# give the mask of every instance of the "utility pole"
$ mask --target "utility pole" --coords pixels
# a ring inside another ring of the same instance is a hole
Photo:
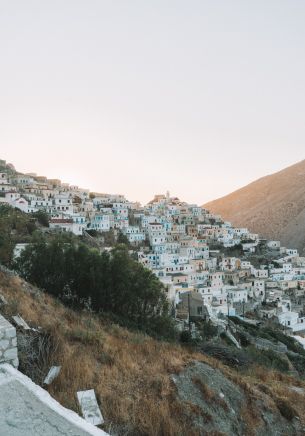
[[[227,293],[227,322],[226,331],[229,330],[229,312],[230,314],[229,307],[229,298]]]
[[[188,308],[189,324],[189,331],[191,331],[191,323],[190,318],[191,314],[190,307],[190,292],[188,292]]]

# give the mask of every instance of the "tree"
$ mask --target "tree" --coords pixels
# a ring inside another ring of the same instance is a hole
[[[43,210],[40,210],[32,214],[34,218],[36,218],[39,223],[40,224],[45,227],[49,227],[49,217],[47,213]]]
[[[0,205],[0,262],[8,266],[12,263],[15,244],[19,242],[25,242],[32,234],[36,228],[34,223],[31,221],[31,217],[17,209],[12,208],[11,206],[5,205]]]
[[[121,232],[120,232],[117,238],[117,243],[120,244],[124,244],[128,246],[129,246],[129,241],[126,235],[125,235]]]
[[[39,235],[35,235],[35,240],[21,254],[16,262],[15,267],[25,279],[59,298],[66,303],[80,308],[87,307],[90,301],[92,310],[99,312],[106,312],[114,315],[118,321],[128,326],[143,330],[150,334],[169,338],[175,335],[173,321],[169,315],[169,308],[163,285],[153,273],[134,260],[129,256],[128,249],[124,244],[117,245],[110,254],[106,252],[101,253],[81,243],[76,242],[72,237],[69,241],[65,236],[60,235],[49,241]]]

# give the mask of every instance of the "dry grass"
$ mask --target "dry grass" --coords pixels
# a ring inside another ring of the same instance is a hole
[[[91,313],[77,313],[66,308],[46,294],[32,289],[19,278],[9,278],[0,272],[0,291],[10,303],[3,310],[8,318],[18,312],[32,327],[40,326],[57,339],[59,345],[51,363],[63,366],[61,373],[49,388],[49,392],[62,404],[77,411],[76,391],[80,390],[94,388],[108,427],[124,429],[125,433],[157,435],[197,434],[196,429],[192,430],[192,424],[186,411],[175,398],[175,390],[169,374],[178,373],[195,358],[208,362],[212,360],[201,355],[196,355],[179,346],[154,340],[148,336],[138,333],[133,333],[114,324],[104,323]]]
[[[305,423],[305,395],[292,390],[291,387],[296,387],[304,389],[305,394],[305,381],[275,370],[271,370],[258,366],[254,366],[248,374],[241,375],[232,371],[225,369],[223,370],[229,378],[242,388],[246,394],[247,402],[241,412],[241,417],[248,425],[249,430],[256,427],[261,419],[258,412],[256,403],[259,399],[264,408],[275,411],[279,411],[281,415],[290,422],[294,417],[298,417],[303,424]]]
[[[187,365],[196,360],[201,361],[221,370],[225,375],[240,386],[247,395],[248,403],[241,416],[248,428],[253,428],[254,422],[258,417],[257,406],[251,399],[255,396],[262,399],[266,405],[277,409],[276,398],[288,401],[305,424],[305,398],[287,389],[287,385],[305,387],[305,382],[297,382],[295,378],[264,369],[263,373],[258,366],[251,374],[245,375],[222,365],[219,361],[204,355],[193,352],[176,344],[159,342],[143,334],[131,332],[114,324],[106,322],[87,312],[77,313],[68,309],[45,293],[37,291],[17,277],[10,277],[0,272],[0,291],[10,303],[2,309],[8,318],[18,312],[31,326],[39,326],[57,340],[57,347],[50,363],[62,365],[61,373],[49,388],[49,392],[62,404],[77,411],[76,391],[94,388],[106,422],[106,428],[123,434],[160,435],[197,435],[199,431],[193,428],[192,416],[203,413],[187,403],[183,404],[177,400],[176,393],[170,375],[181,372]],[[220,405],[221,399],[206,387],[200,386],[196,380],[196,385],[213,401],[223,408],[227,407],[226,403]],[[266,393],[269,388],[272,393],[274,400]],[[206,423],[212,420],[210,416],[205,416]],[[260,389],[262,385],[266,386],[265,393]]]
[[[229,409],[227,403],[216,393],[205,384],[200,378],[196,377],[192,379],[192,380],[195,386],[197,386],[200,391],[202,395],[204,400],[208,403],[212,403],[217,405],[221,407],[226,411]]]

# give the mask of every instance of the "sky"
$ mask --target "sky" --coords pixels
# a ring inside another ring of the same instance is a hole
[[[0,158],[12,162],[19,171],[36,173],[82,186],[93,191],[125,194],[128,199],[145,203],[156,193],[170,193],[186,201],[201,204],[224,195],[258,178],[281,169],[305,158],[305,0],[69,0],[0,0]]]

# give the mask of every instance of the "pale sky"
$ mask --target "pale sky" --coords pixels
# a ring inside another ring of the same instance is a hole
[[[305,158],[305,0],[299,0],[107,0],[0,0],[0,157],[14,164],[22,172],[35,172],[101,192],[124,193],[130,200],[149,201],[155,193],[164,193],[168,190],[182,199],[200,204],[228,193],[260,177],[278,170]]]

